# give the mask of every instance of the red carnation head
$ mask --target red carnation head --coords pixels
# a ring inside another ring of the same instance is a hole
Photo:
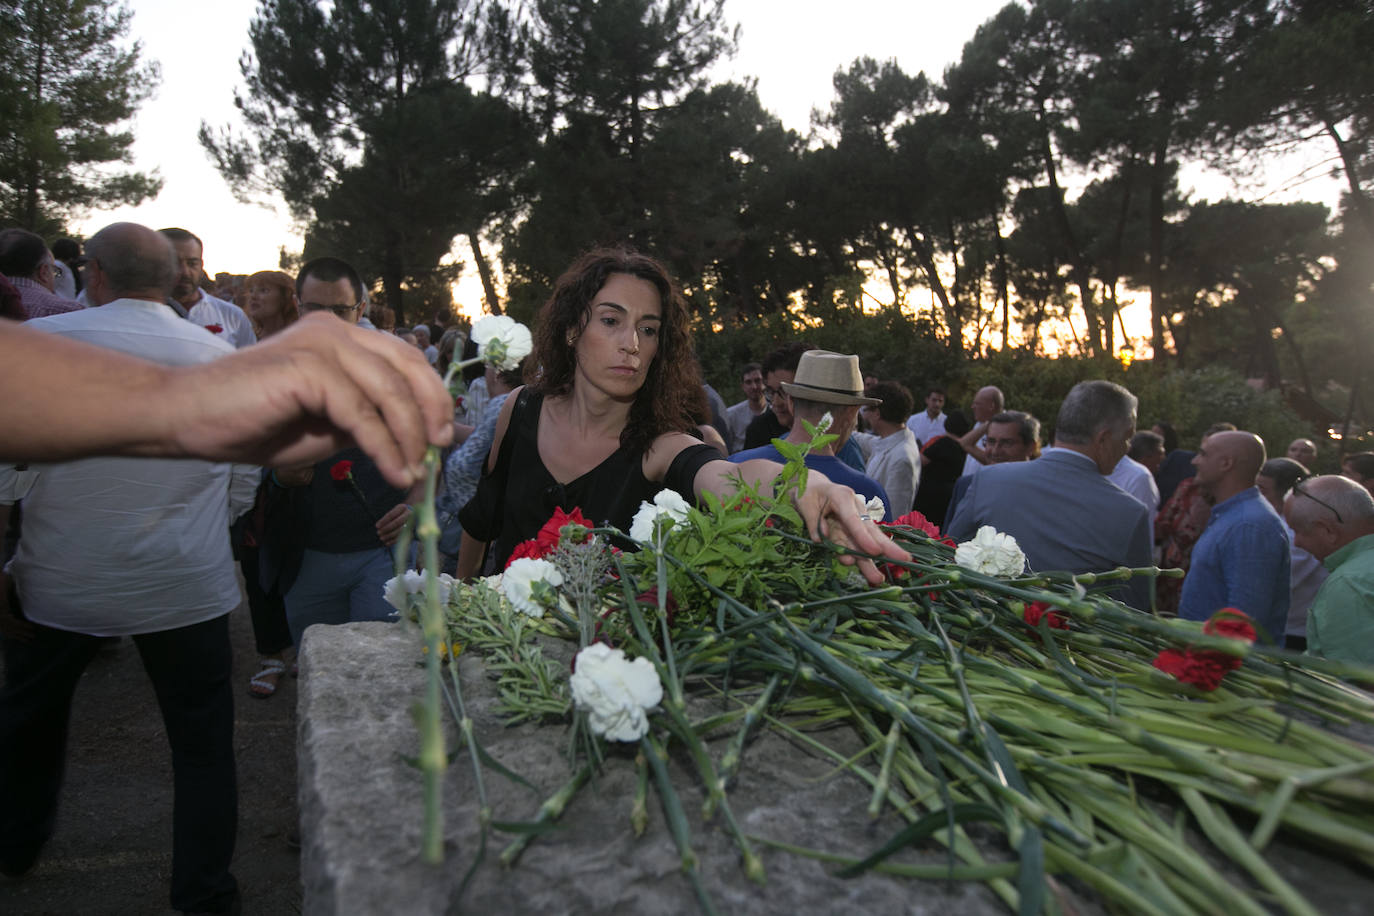
[[[341,482],[347,481],[352,476],[352,462],[348,460],[340,460],[333,465],[330,470],[331,477],[334,481]]]

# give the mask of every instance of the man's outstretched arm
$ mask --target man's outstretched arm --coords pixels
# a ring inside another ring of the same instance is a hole
[[[100,454],[184,457],[274,465],[302,464],[320,460],[354,441],[373,458],[389,482],[409,487],[419,475],[426,446],[447,444],[452,430],[452,399],[419,351],[388,335],[352,326],[326,315],[308,315],[270,339],[208,363],[186,367],[167,367],[0,320],[0,461],[55,461]]]

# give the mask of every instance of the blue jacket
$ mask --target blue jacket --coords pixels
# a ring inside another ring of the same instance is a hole
[[[952,517],[947,517],[945,533],[960,542],[970,540],[983,524],[1014,537],[1026,556],[1031,571],[1101,572],[1121,566],[1140,567],[1152,565],[1148,512],[1144,505],[1108,480],[1089,457],[1064,448],[1050,448],[1037,460],[985,466],[973,476]],[[1129,605],[1146,610],[1151,606],[1151,581],[1138,576],[1116,594]]]

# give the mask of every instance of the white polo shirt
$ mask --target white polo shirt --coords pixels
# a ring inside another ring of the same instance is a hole
[[[230,465],[193,460],[106,457],[32,466],[22,473],[11,464],[0,465],[0,504],[24,500],[24,530],[8,572],[15,579],[26,617],[45,626],[102,636],[127,635],[165,630],[203,622],[233,610],[240,597],[228,536]],[[29,327],[171,365],[199,364],[232,352],[233,347],[160,303],[123,299],[101,306],[28,322]]]

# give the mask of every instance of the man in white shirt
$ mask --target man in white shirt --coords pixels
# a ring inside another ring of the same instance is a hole
[[[237,305],[217,298],[205,292],[199,285],[204,274],[203,244],[200,238],[187,230],[173,227],[159,230],[171,242],[178,260],[178,274],[170,297],[186,312],[186,318],[228,341],[236,349],[256,343],[257,338],[248,317]]]
[[[976,473],[991,460],[986,452],[987,444],[986,433],[992,418],[1005,409],[1005,398],[1000,389],[994,386],[986,386],[979,389],[972,400],[971,407],[975,422],[973,428],[959,440],[967,453],[963,475],[968,475]]]
[[[1121,458],[1113,470],[1108,476],[1108,480],[1122,489],[1135,498],[1145,506],[1149,513],[1151,542],[1153,544],[1153,520],[1159,509],[1160,497],[1158,486],[1149,468],[1128,453]]]
[[[767,403],[764,396],[764,383],[761,364],[752,362],[744,367],[741,378],[741,386],[747,398],[727,408],[726,417],[731,435],[727,443],[731,452],[737,451],[743,448],[745,433],[750,423],[767,409]]]
[[[906,426],[913,433],[919,447],[945,432],[946,415],[942,411],[946,398],[944,390],[939,387],[930,387],[925,399],[925,410],[909,417],[906,422]]]
[[[881,381],[865,390],[866,397],[881,399],[881,405],[862,407],[863,415],[875,435],[865,468],[865,475],[878,482],[888,494],[896,518],[912,510],[920,477],[921,457],[914,435],[903,421],[910,414],[913,400],[911,393],[906,387],[894,381]]]
[[[7,576],[0,576],[8,625],[0,643],[5,659],[5,682],[0,691],[0,872],[19,876],[33,866],[54,825],[73,689],[106,636],[131,636],[158,697],[172,752],[174,803],[171,903],[174,909],[196,912],[236,912],[240,895],[230,869],[237,823],[228,614],[241,600],[228,539],[229,465],[194,460],[93,458],[21,470],[13,465],[0,466],[0,499],[5,517],[14,501],[24,499],[24,529]],[[181,318],[164,305],[177,273],[174,253],[165,239],[146,227],[117,222],[91,237],[86,280],[94,308],[31,321],[31,328],[178,367],[209,362],[233,351],[231,345]]]

